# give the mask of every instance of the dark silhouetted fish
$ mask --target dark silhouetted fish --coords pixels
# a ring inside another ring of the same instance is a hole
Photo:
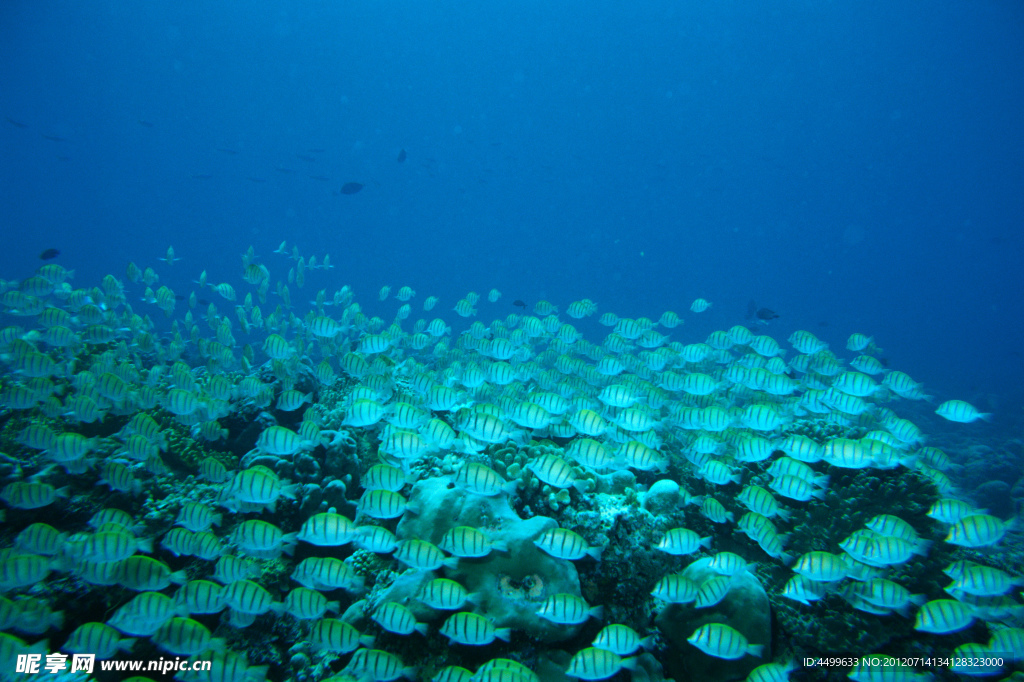
[[[5,120],[12,125],[19,128],[25,128],[29,127],[28,124],[23,123],[10,118],[11,117],[5,117]]]
[[[58,136],[44,134],[42,137],[47,140],[55,142],[67,142],[68,140],[67,138],[63,138]]]
[[[351,195],[359,192],[364,186],[363,184],[356,182],[348,182],[343,184],[340,190],[341,193],[347,195]]]
[[[309,178],[319,181],[325,182],[330,180],[332,179],[328,176],[318,175],[309,175]]]
[[[56,258],[60,253],[59,249],[53,248],[48,248],[41,252],[39,256],[40,260],[50,260]]]
[[[237,150],[229,148],[216,148],[216,151],[227,154],[232,155],[236,155],[240,152]]]
[[[150,128],[151,128],[155,125],[153,123],[146,120],[137,120],[138,124],[145,127]]]
[[[407,155],[406,150],[402,149],[401,149],[397,157],[397,162],[401,163],[405,161],[407,157]]]
[[[516,300],[512,302],[514,306],[519,307],[524,309],[528,306],[527,305],[524,301],[517,299]]]
[[[779,318],[780,316],[776,312],[766,308],[758,308],[756,303],[752,298],[748,303],[746,319],[751,320],[756,320],[762,324],[767,324],[770,320]]]

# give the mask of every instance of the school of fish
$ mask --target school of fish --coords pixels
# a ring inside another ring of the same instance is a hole
[[[954,633],[982,619],[992,638],[957,652],[1024,651],[1017,592],[1023,579],[977,561],[957,561],[943,568],[951,581],[944,595],[915,594],[888,576],[888,569],[927,558],[932,547],[905,518],[882,512],[832,550],[791,555],[786,549],[791,510],[823,500],[835,469],[912,470],[935,486],[937,499],[927,516],[949,527],[944,543],[965,548],[996,548],[1017,522],[986,514],[958,497],[946,454],[931,446],[917,425],[896,413],[902,401],[932,400],[910,375],[883,367],[871,336],[851,334],[844,360],[809,331],[790,335],[791,358],[779,340],[738,325],[691,344],[669,338],[683,318],[668,310],[657,320],[599,316],[609,334],[598,343],[588,340],[547,301],[485,322],[474,319],[460,334],[443,317],[414,318],[416,292],[408,286],[380,288],[377,300],[398,300],[393,321],[364,315],[350,287],[318,292],[308,306],[297,300],[308,278],[333,269],[328,256],[306,258],[284,243],[264,261],[251,249],[241,257],[238,281],[213,283],[202,273],[186,297],[161,284],[157,267],[128,264],[126,274],[79,288],[73,272],[51,261],[23,281],[0,280],[0,422],[14,447],[0,455],[7,544],[0,552],[0,662],[27,651],[95,652],[100,659],[152,652],[214,660],[211,672],[181,674],[180,680],[263,681],[281,661],[252,660],[232,644],[238,631],[289,618],[313,654],[345,665],[318,671],[363,680],[417,679],[425,671],[374,641],[441,635],[458,650],[493,646],[502,654],[469,668],[454,664],[431,672],[438,682],[540,680],[509,642],[517,635],[475,608],[475,597],[445,573],[458,562],[509,550],[482,528],[459,526],[439,544],[394,535],[400,518],[417,512],[408,498],[410,485],[440,459],[458,459],[450,483],[475,495],[517,497],[531,475],[564,501],[590,494],[590,478],[629,470],[645,486],[667,477],[698,481],[713,494],[683,497],[716,529],[708,536],[683,526],[668,529],[654,548],[683,562],[706,556],[716,577],[697,584],[677,571],[662,576],[649,592],[654,603],[710,608],[727,598],[733,577],[764,561],[789,567],[783,596],[803,608],[837,593],[854,609],[882,618],[905,615],[921,633]],[[657,653],[658,633],[604,620],[604,608],[571,594],[553,594],[536,603],[537,614],[556,623],[603,622],[591,645],[573,652],[565,674],[584,680],[607,679]],[[396,570],[432,573],[416,599],[449,615],[435,623],[419,622],[406,604],[384,601],[362,622],[342,616],[365,592],[365,577],[346,559],[356,547],[376,553]],[[281,508],[296,510],[314,486],[326,491],[331,481],[292,480],[280,472],[316,466],[327,450],[351,448],[362,439],[375,455],[340,487],[355,516],[325,502],[294,523],[280,524]],[[686,641],[708,656],[726,660],[767,656],[766,649],[723,622],[696,628]],[[537,535],[535,545],[562,562],[600,561],[605,548],[584,538],[584,528],[556,528]],[[522,478],[509,480],[494,469],[493,452],[545,440],[561,448],[527,463]],[[188,461],[172,445],[189,440],[213,451],[238,438],[239,424],[260,430],[247,454]],[[859,664],[848,675],[857,681],[928,679],[928,673]],[[503,295],[495,288],[482,298],[472,291],[449,308],[458,318],[476,318]],[[992,418],[962,400],[949,400],[935,410],[941,418],[964,424]],[[798,665],[768,657],[746,679],[759,682],[785,680]],[[861,431],[822,441],[792,431],[802,419]],[[736,532],[751,539],[750,555],[715,550],[716,534]],[[598,304],[586,298],[564,307],[572,321],[597,315]],[[74,599],[93,604],[95,620],[67,623]],[[155,522],[146,515],[162,499],[174,499],[173,519]],[[702,314],[712,303],[698,297],[689,310]],[[430,295],[419,308],[429,313],[440,301]],[[271,565],[291,583],[266,576]],[[166,268],[181,260],[168,248]]]

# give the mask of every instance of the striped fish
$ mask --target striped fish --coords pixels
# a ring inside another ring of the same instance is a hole
[[[437,578],[424,583],[416,595],[416,599],[433,608],[441,610],[456,610],[461,608],[470,601],[470,596],[466,589],[459,583],[449,579]]]
[[[405,677],[411,680],[416,678],[416,667],[405,667],[398,656],[382,650],[372,649],[358,649],[341,672],[345,674],[350,674],[359,679],[367,679],[379,682],[386,682],[401,677]]]
[[[363,577],[357,574],[350,565],[335,557],[310,557],[302,560],[294,569],[291,576],[293,580],[310,589],[321,589],[325,590],[344,589],[348,591],[357,591],[363,588]]]
[[[395,558],[414,569],[424,571],[435,570],[443,566],[453,569],[458,563],[458,557],[445,557],[441,549],[429,542],[417,539],[400,541],[394,554]]]
[[[678,556],[695,553],[702,547],[710,549],[712,537],[700,537],[698,533],[686,528],[674,528],[667,531],[661,540],[654,547],[669,554]]]
[[[357,507],[360,512],[375,519],[390,519],[402,516],[409,506],[408,501],[399,493],[383,489],[366,490],[360,498]]]
[[[283,533],[276,525],[260,520],[248,520],[237,525],[232,533],[231,538],[234,544],[257,557],[272,558],[278,557],[282,551],[290,556],[293,552],[297,533]]]
[[[749,643],[745,636],[735,629],[727,625],[719,623],[709,623],[696,629],[687,641],[708,655],[729,660],[739,659],[747,655],[760,657],[763,653],[764,645]]]
[[[959,631],[969,626],[975,618],[976,610],[972,605],[949,599],[927,601],[920,609],[916,615],[914,629],[919,631],[940,634],[946,634]]]
[[[848,571],[846,565],[839,556],[828,552],[820,551],[811,551],[801,556],[792,568],[795,572],[810,580],[821,582],[833,582],[841,580],[847,576]]]
[[[19,482],[8,483],[0,492],[0,499],[10,506],[22,509],[36,509],[51,505],[58,499],[68,498],[70,488],[65,487],[57,489],[48,484],[34,481]]]
[[[16,554],[0,559],[0,589],[9,590],[30,586],[44,581],[54,567],[54,562],[48,557],[44,557],[31,554]]]
[[[957,521],[950,529],[945,541],[951,544],[967,547],[983,547],[997,544],[1003,537],[1007,529],[1007,524],[997,517],[986,514],[972,514]]]
[[[566,529],[556,528],[547,531],[533,541],[535,545],[557,559],[570,560],[579,560],[586,556],[590,556],[599,562],[603,547],[590,547],[584,538],[573,531]]]
[[[492,551],[508,552],[508,545],[503,541],[492,541],[481,531],[475,528],[467,526],[457,526],[446,531],[439,545],[441,549],[457,557],[464,558],[478,558],[486,556]]]
[[[107,622],[107,624],[130,636],[150,636],[180,610],[174,599],[158,592],[142,592],[125,604],[120,607]]]
[[[690,603],[696,599],[700,586],[692,580],[681,574],[670,574],[661,578],[656,584],[651,593],[655,598],[668,603],[677,604]]]
[[[160,591],[172,583],[180,585],[187,581],[187,574],[183,570],[174,572],[163,562],[144,555],[133,555],[118,564],[118,576],[120,584],[129,589],[137,591]]]
[[[226,607],[223,597],[223,587],[215,582],[204,580],[193,580],[185,583],[180,587],[175,596],[176,603],[183,607],[189,615],[196,614],[207,614],[218,613]]]
[[[540,457],[530,461],[526,466],[538,479],[554,488],[564,489],[572,487],[585,490],[587,484],[582,481],[578,481],[571,465],[559,456],[550,454],[545,454]]]
[[[219,651],[224,649],[224,640],[215,640],[207,628],[199,622],[188,618],[174,617],[158,629],[153,635],[152,640],[162,649],[176,655],[183,656],[191,656],[209,650]]]
[[[361,646],[372,647],[374,641],[373,637],[363,635],[355,628],[342,620],[326,618],[316,621],[312,625],[307,639],[315,648],[339,654],[350,653]]]
[[[283,612],[288,613],[297,619],[306,620],[319,619],[328,612],[338,613],[339,607],[339,601],[329,601],[326,597],[316,590],[304,587],[300,587],[292,590],[287,594],[279,610]]]
[[[732,578],[728,576],[714,576],[704,581],[699,587],[695,600],[695,608],[706,608],[717,604],[722,601],[729,592],[732,582]]]
[[[478,646],[488,645],[497,638],[507,642],[511,639],[511,628],[496,628],[489,618],[470,612],[457,612],[448,618],[442,626],[439,632],[454,642],[465,645]]]
[[[235,611],[244,614],[259,615],[268,612],[273,609],[280,610],[280,604],[274,602],[272,595],[267,590],[257,583],[247,579],[236,581],[225,586],[221,593],[224,604]]]
[[[635,652],[642,647],[646,649],[652,647],[654,643],[654,636],[643,638],[630,627],[620,624],[612,624],[605,627],[597,634],[591,646],[610,651],[620,656],[627,656]]]
[[[300,438],[298,434],[288,428],[277,425],[273,425],[262,431],[256,443],[256,449],[263,453],[280,456],[292,455],[298,452],[312,448],[313,444]]]
[[[557,593],[550,596],[541,603],[536,614],[557,624],[567,624],[571,625],[580,624],[591,618],[601,619],[603,615],[603,606],[590,607],[583,598],[567,593]]]
[[[316,514],[305,521],[297,535],[297,539],[318,546],[342,546],[354,540],[358,534],[356,527],[348,518],[340,514],[328,512]]]
[[[371,614],[370,618],[384,629],[395,634],[408,635],[417,632],[425,636],[428,630],[428,624],[417,622],[413,613],[406,607],[394,601],[389,601],[382,604]]]
[[[935,411],[935,413],[947,420],[961,423],[970,423],[980,419],[987,421],[991,421],[992,417],[992,413],[982,413],[969,403],[959,400],[951,400],[942,403]]]
[[[136,641],[134,638],[122,638],[118,631],[106,624],[95,622],[88,622],[77,627],[68,637],[62,648],[74,654],[92,653],[100,660],[105,660],[115,657],[119,651],[131,651]]]
[[[507,481],[486,465],[474,462],[467,462],[455,472],[453,479],[455,485],[475,495],[488,496],[495,496],[503,493],[508,494],[514,493],[516,489],[516,483]]]
[[[635,658],[628,658],[624,659],[614,652],[605,649],[594,647],[590,647],[581,650],[574,655],[570,661],[566,675],[584,680],[601,680],[611,677],[623,669],[634,670],[637,664]]]

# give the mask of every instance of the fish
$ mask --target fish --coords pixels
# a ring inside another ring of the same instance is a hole
[[[712,307],[712,303],[703,298],[699,298],[694,300],[690,307],[691,312],[700,313],[706,311]]]
[[[350,195],[358,193],[364,186],[362,183],[356,182],[347,182],[342,185],[340,190],[341,194]]]
[[[719,623],[709,623],[699,628],[686,640],[708,655],[729,660],[739,659],[746,655],[761,657],[765,645],[749,643],[745,636],[730,626]]]
[[[401,149],[399,153],[398,154],[396,161],[399,163],[403,163],[406,159],[407,158],[407,154],[405,149]]]
[[[622,658],[614,652],[592,646],[576,653],[571,660],[566,675],[584,680],[600,680],[610,678],[622,669],[635,670],[638,664],[636,658]]]
[[[596,606],[592,607],[581,597],[568,593],[557,593],[551,595],[538,605],[536,615],[557,624],[568,625],[577,625],[583,623],[592,617],[599,620],[603,618],[603,606]]]
[[[525,310],[527,308],[527,304],[523,301],[519,299],[517,299],[513,301],[513,306],[518,307],[519,307]]]
[[[613,623],[572,665],[577,678],[597,679],[626,665],[620,659],[651,643],[652,626],[632,616],[618,589],[592,590],[596,575],[628,581],[663,602],[715,609],[732,598],[733,576],[756,579],[809,617],[832,592],[884,631],[888,614],[924,610],[920,630],[950,629],[964,619],[948,604],[924,608],[915,575],[945,567],[952,552],[999,552],[1012,546],[1019,525],[958,501],[961,446],[921,448],[925,433],[903,417],[903,400],[924,400],[921,385],[902,372],[888,372],[869,336],[831,348],[805,329],[794,332],[786,349],[752,322],[688,335],[678,313],[637,309],[608,313],[586,298],[497,307],[498,291],[438,291],[475,319],[447,312],[417,320],[411,287],[361,292],[317,282],[315,301],[292,301],[288,289],[328,268],[327,256],[282,243],[265,267],[252,248],[238,261],[211,263],[194,287],[165,263],[129,265],[126,275],[81,284],[53,261],[17,282],[0,281],[3,311],[19,317],[0,329],[0,405],[14,413],[9,439],[22,446],[9,456],[0,495],[13,522],[0,555],[0,588],[21,590],[39,582],[48,589],[0,600],[0,619],[12,632],[45,636],[45,617],[71,589],[110,607],[117,636],[144,637],[170,651],[191,651],[212,642],[189,618],[211,628],[224,606],[226,623],[265,632],[275,617],[324,620],[289,625],[263,644],[281,662],[299,639],[335,653],[351,652],[372,639],[326,614],[355,605],[365,591],[388,644],[429,631],[428,648],[449,643],[447,664],[475,664],[478,680],[534,680],[495,655],[518,656],[538,642],[526,621],[516,622],[512,645],[494,642],[499,624],[469,615],[494,595],[526,603],[542,628],[579,629],[594,606],[631,619],[639,633]],[[949,563],[948,596],[984,617],[1020,611],[1013,570]],[[637,561],[622,532],[607,533],[606,501],[630,533],[641,524],[664,533],[655,562]],[[711,627],[693,643],[722,659],[748,654],[757,632],[746,645],[723,629]],[[353,656],[361,678],[395,679],[401,662],[366,649]],[[387,597],[375,572],[396,560],[423,572]],[[893,490],[910,463],[927,487],[910,508]],[[213,653],[226,679],[241,680],[248,665],[240,653]],[[521,535],[512,516],[468,513],[470,507],[527,511],[533,529]],[[822,497],[857,520],[857,527],[827,528]],[[151,323],[154,305],[171,314],[176,300],[189,303],[166,327]],[[933,519],[950,535],[929,554],[915,530],[935,536]],[[714,576],[675,574],[698,552]],[[61,516],[76,509],[95,511],[88,531]],[[494,564],[507,572],[485,583],[463,579]],[[670,483],[670,506],[637,516]],[[977,412],[955,401],[941,410],[964,422]],[[586,589],[546,579],[554,563]],[[68,608],[68,632],[82,625],[84,611]],[[1024,636],[997,631],[1004,652]],[[188,582],[170,596],[188,572],[215,580]],[[162,514],[148,512],[152,493],[160,493]],[[681,506],[701,510],[681,528]],[[782,679],[761,667],[753,682]],[[916,406],[907,415],[939,422]],[[708,545],[737,550],[712,554]]]
[[[53,248],[48,248],[40,253],[39,258],[41,260],[51,260],[57,257],[61,253],[59,249]]]
[[[164,258],[160,259],[167,263],[170,267],[175,262],[182,259],[175,257],[175,252],[173,246],[169,246],[167,250]]]
[[[672,604],[680,604],[691,603],[695,600],[700,588],[697,583],[681,574],[677,573],[664,576],[657,582],[651,592],[652,596],[661,601]]]
[[[326,618],[314,622],[310,630],[308,640],[313,647],[337,653],[348,653],[358,648],[360,644],[371,648],[374,638],[370,636],[364,636],[352,626],[340,620]]]
[[[654,646],[654,636],[642,637],[628,626],[619,624],[611,624],[602,629],[595,638],[591,646],[597,648],[606,650],[621,656],[627,656],[635,652],[640,648],[649,649]]]
[[[934,412],[947,420],[962,423],[969,423],[980,419],[986,421],[991,421],[992,417],[992,413],[982,413],[973,406],[964,401],[958,400],[950,400],[941,404]]]
[[[768,308],[759,308],[752,298],[748,303],[746,319],[751,320],[756,320],[758,323],[767,325],[770,320],[777,319],[781,316],[774,311]]]
[[[5,117],[5,120],[12,125],[16,127],[24,129],[29,127],[28,124],[15,120],[9,117]]]
[[[939,599],[926,602],[916,614],[914,629],[920,631],[938,634],[947,634],[961,630],[969,626],[979,612],[971,605],[948,599]]]
[[[397,602],[389,601],[382,604],[371,614],[370,618],[384,629],[389,632],[401,635],[407,635],[417,632],[426,637],[428,630],[428,624],[417,621],[411,610]]]
[[[304,587],[299,587],[290,591],[285,598],[280,608],[282,612],[290,614],[297,619],[306,620],[318,619],[328,612],[338,613],[339,607],[339,601],[329,601],[320,593],[312,589]]]

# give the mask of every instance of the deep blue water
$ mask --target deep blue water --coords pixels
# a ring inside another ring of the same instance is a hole
[[[687,319],[671,338],[691,342],[742,321],[750,298],[782,314],[766,331],[782,341],[795,329],[808,329],[841,350],[850,332],[872,333],[890,361],[940,397],[969,399],[1008,426],[1021,420],[1024,322],[1024,133],[1024,5],[1013,2],[566,2],[262,2],[230,3],[8,2],[0,8],[0,275],[11,280],[31,275],[44,248],[60,248],[60,263],[77,271],[75,286],[92,286],[107,272],[123,277],[128,260],[158,268],[162,282],[184,296],[203,268],[213,281],[240,282],[240,256],[250,244],[280,279],[290,262],[270,252],[283,240],[320,259],[328,252],[336,269],[310,273],[302,298],[349,283],[369,314],[393,315],[395,301],[376,302],[379,287],[407,285],[442,300],[435,312],[452,320],[451,306],[468,291],[502,290],[505,298],[480,310],[485,322],[513,311],[511,301],[547,299],[562,307],[583,296],[622,316],[657,316],[673,308]],[[698,295],[715,304],[700,317],[686,310]],[[182,260],[171,268],[157,261],[171,244]],[[338,193],[347,180],[366,184],[357,195]]]

